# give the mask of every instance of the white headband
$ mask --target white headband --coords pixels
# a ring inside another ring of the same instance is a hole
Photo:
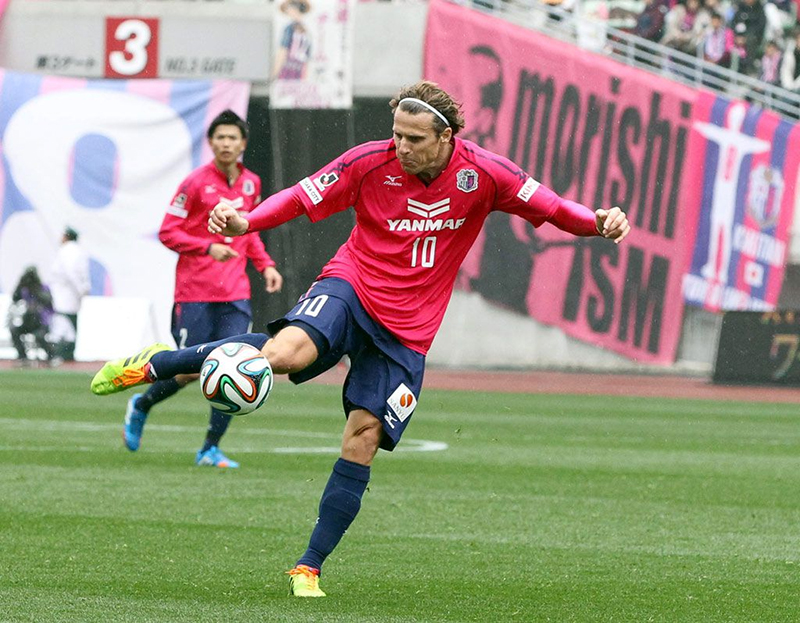
[[[398,106],[404,102],[413,102],[421,105],[426,108],[440,118],[444,122],[447,127],[451,126],[450,122],[447,119],[442,113],[432,106],[426,102],[416,98],[408,97],[402,99],[398,104]]]

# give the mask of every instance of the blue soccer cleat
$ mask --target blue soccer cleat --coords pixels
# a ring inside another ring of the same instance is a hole
[[[239,468],[239,463],[228,458],[223,453],[217,446],[213,446],[205,451],[202,450],[198,451],[196,458],[196,464],[199,466],[211,466],[221,468]]]
[[[135,403],[143,394],[137,393],[130,398],[127,404],[127,409],[125,415],[123,433],[123,440],[127,449],[134,453],[139,449],[144,426],[149,413],[145,412],[136,408]]]

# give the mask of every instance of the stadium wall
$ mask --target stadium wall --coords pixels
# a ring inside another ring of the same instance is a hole
[[[400,85],[420,79],[427,4],[356,3],[354,90],[356,97],[352,111],[270,111],[264,85],[255,78],[249,116],[254,131],[245,164],[261,175],[266,189],[278,189],[313,171],[354,143],[388,136],[389,117],[385,99]],[[561,330],[539,323],[524,315],[494,306],[474,293],[456,292],[428,360],[432,365],[462,367],[546,367],[568,369],[647,370],[648,366],[565,335]],[[91,37],[85,36],[87,25],[105,15],[152,15],[185,21],[187,6],[179,3],[108,2],[61,2],[43,1],[12,3],[0,30],[0,63],[11,69],[30,70],[31,56],[20,43],[34,26],[37,35],[27,42],[48,41],[49,45],[63,37],[90,43]],[[263,234],[271,251],[287,275],[287,288],[281,296],[267,297],[255,287],[256,329],[262,328],[268,320],[287,309],[317,274],[319,269],[346,237],[352,224],[352,215],[346,213],[312,227],[301,219],[278,231]],[[707,372],[712,366],[721,316],[691,307],[686,309],[675,371]],[[270,48],[271,4],[192,3],[192,19],[218,23],[222,19],[259,24],[259,33],[253,44]],[[781,305],[800,305],[800,287],[790,282],[796,271],[789,269]],[[295,145],[313,145],[313,149],[295,149]],[[267,51],[262,66],[270,65]]]

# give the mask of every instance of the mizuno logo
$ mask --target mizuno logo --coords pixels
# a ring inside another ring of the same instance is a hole
[[[384,185],[398,186],[402,186],[402,183],[397,181],[403,176],[396,176],[386,175],[386,180],[384,183]]]
[[[408,199],[408,211],[423,217],[429,218],[433,218],[450,210],[450,199],[448,198],[432,204],[427,204],[410,199]]]

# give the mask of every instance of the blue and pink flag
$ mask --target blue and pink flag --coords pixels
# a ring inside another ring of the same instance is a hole
[[[80,241],[91,257],[93,294],[144,297],[154,302],[159,335],[167,339],[173,288],[175,256],[158,242],[157,233],[166,208],[177,187],[192,169],[212,158],[204,133],[211,119],[227,107],[246,117],[249,84],[226,81],[113,80],[87,80],[0,71],[0,155],[3,165],[0,171],[0,292],[11,292],[25,266],[36,265],[46,281],[64,228],[68,225],[79,232]]]
[[[687,303],[711,310],[773,310],[777,305],[788,256],[790,229],[794,210],[800,154],[800,127],[764,109],[705,93],[699,93],[693,108],[692,132],[689,141],[687,170],[693,174],[686,182],[683,200],[694,235],[693,247],[683,284],[684,296]]]

